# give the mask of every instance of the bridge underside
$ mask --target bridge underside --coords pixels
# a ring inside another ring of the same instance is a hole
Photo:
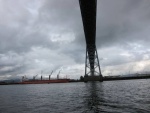
[[[79,0],[79,1],[81,12],[83,24],[85,37],[86,43],[86,53],[85,70],[85,75],[86,81],[92,81],[90,80],[94,81],[99,80],[97,81],[102,81],[102,76],[100,68],[98,56],[95,42],[96,41],[95,36],[96,38],[96,14],[97,0]],[[89,76],[91,77],[88,77]]]

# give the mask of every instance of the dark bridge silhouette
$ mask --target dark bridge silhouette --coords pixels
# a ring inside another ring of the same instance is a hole
[[[79,0],[80,7],[81,11],[82,18],[84,31],[86,43],[86,52],[85,69],[85,74],[84,79],[85,83],[87,81],[103,81],[103,78],[101,72],[98,56],[96,46],[96,17],[97,1],[98,0]]]

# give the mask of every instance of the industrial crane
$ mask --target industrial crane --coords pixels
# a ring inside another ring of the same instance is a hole
[[[53,72],[53,69],[51,73],[49,76],[49,81]]]
[[[42,75],[43,71],[41,69],[41,81],[42,79]]]
[[[35,80],[35,79],[38,75],[38,74],[34,76],[33,75],[33,80]]]
[[[57,79],[59,79],[59,76],[61,69],[57,75]]]
[[[28,78],[25,76],[27,75],[23,76],[22,77],[22,81],[26,81]]]

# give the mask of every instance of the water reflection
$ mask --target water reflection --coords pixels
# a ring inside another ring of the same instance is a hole
[[[103,97],[103,90],[102,83],[98,82],[90,82],[86,84],[86,89],[88,93],[89,94],[85,97],[85,101],[87,109],[82,113],[100,113],[101,111],[100,105],[102,101],[103,102],[104,102]],[[100,92],[100,96],[99,93],[98,92]]]

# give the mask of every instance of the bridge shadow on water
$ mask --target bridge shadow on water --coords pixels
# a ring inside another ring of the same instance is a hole
[[[101,113],[102,111],[101,107],[101,103],[103,103],[105,101],[103,97],[103,87],[102,83],[98,82],[90,82],[86,84],[86,89],[88,93],[84,98],[85,103],[87,104],[85,104],[86,110],[82,113]]]

